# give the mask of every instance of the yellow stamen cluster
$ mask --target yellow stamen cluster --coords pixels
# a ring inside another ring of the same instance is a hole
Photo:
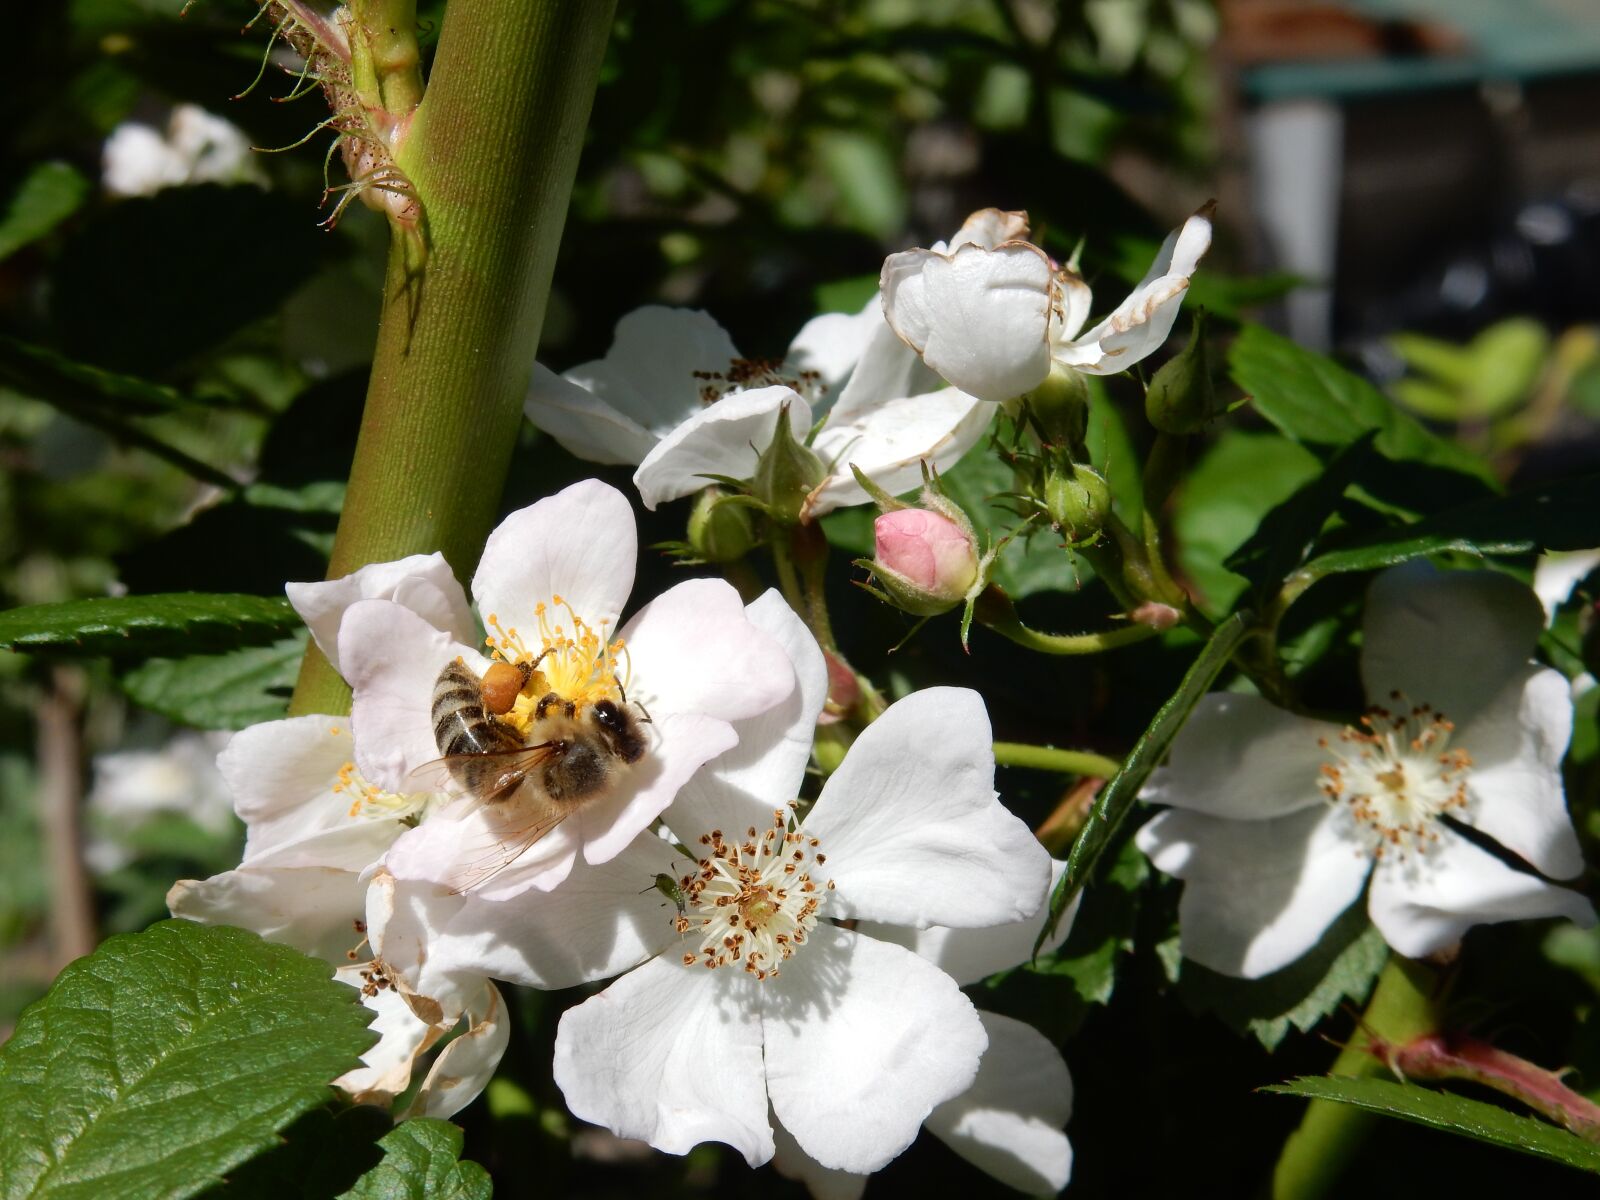
[[[346,762],[339,770],[332,791],[351,798],[347,816],[377,819],[392,818],[407,820],[414,825],[424,815],[434,797],[424,794],[403,795],[387,792],[371,784],[360,775],[353,762]]]
[[[1408,849],[1424,852],[1439,839],[1436,818],[1447,812],[1464,809],[1469,802],[1466,777],[1473,760],[1466,750],[1448,746],[1456,726],[1429,704],[1407,705],[1401,692],[1390,693],[1397,707],[1375,706],[1360,718],[1360,727],[1346,727],[1336,739],[1344,749],[1335,749],[1326,737],[1319,744],[1332,753],[1334,761],[1322,764],[1320,788],[1332,803],[1347,805],[1352,818],[1372,835],[1377,858],[1392,849],[1403,859]]]
[[[620,700],[629,675],[624,644],[620,639],[607,641],[604,623],[597,631],[578,615],[560,595],[552,597],[550,607],[541,602],[535,608],[537,623],[536,640],[526,640],[516,627],[503,627],[495,613],[488,614],[486,644],[493,658],[513,664],[537,664],[529,683],[502,719],[524,733],[532,722],[539,699],[552,691],[579,709],[604,699]],[[566,611],[568,624],[552,621],[552,608]],[[619,677],[619,660],[624,666]]]
[[[702,944],[698,953],[683,953],[684,966],[703,965],[708,968],[738,966],[760,981],[778,975],[780,963],[791,958],[816,924],[823,894],[834,887],[831,880],[814,880],[807,863],[824,864],[825,856],[816,852],[819,842],[794,827],[791,813],[775,809],[773,825],[763,832],[749,826],[742,841],[728,842],[721,830],[715,830],[699,839],[706,852],[697,862],[697,871],[680,879],[685,909],[674,921],[680,935],[698,929]]]

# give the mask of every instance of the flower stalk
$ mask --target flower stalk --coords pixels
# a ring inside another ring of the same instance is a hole
[[[377,347],[351,478],[329,568],[331,579],[369,563],[440,549],[459,575],[471,571],[496,513],[515,438],[583,136],[594,96],[614,3],[572,5],[546,0],[455,0],[446,14],[431,79],[395,160],[417,190],[427,222],[428,254],[420,265],[413,245],[403,236],[392,241]],[[302,666],[291,712],[347,711],[348,689],[314,648]]]
[[[1384,1070],[1383,1061],[1374,1054],[1374,1045],[1407,1043],[1437,1030],[1443,993],[1441,973],[1426,963],[1393,954],[1386,963],[1362,1017],[1356,1037],[1341,1050],[1329,1073],[1336,1076],[1357,1077],[1372,1076]],[[1272,1200],[1315,1200],[1333,1193],[1344,1169],[1359,1148],[1377,1117],[1363,1110],[1328,1100],[1312,1100],[1298,1129],[1287,1139],[1273,1174]]]

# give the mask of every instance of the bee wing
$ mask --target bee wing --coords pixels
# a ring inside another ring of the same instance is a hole
[[[472,754],[449,755],[423,764],[409,773],[404,786],[408,793],[440,792],[468,794],[491,804],[503,801],[512,795],[532,770],[548,760],[557,748],[557,743],[548,742],[514,750]]]
[[[508,867],[564,820],[573,809],[558,804],[537,788],[528,786],[516,791],[504,803],[480,806],[475,816],[486,823],[479,835],[465,846],[457,864],[445,880],[453,894],[458,895],[479,887]]]

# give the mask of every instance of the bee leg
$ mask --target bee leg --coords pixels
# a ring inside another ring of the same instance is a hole
[[[551,707],[561,702],[560,696],[552,690],[539,699],[535,708],[535,720],[543,720]]]
[[[576,704],[569,700],[564,703],[564,713],[569,719],[574,717],[576,713]]]

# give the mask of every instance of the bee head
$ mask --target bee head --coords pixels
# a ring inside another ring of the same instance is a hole
[[[611,751],[625,762],[630,764],[639,761],[646,749],[646,741],[635,719],[624,709],[609,700],[600,700],[593,705],[591,710],[594,721]]]

